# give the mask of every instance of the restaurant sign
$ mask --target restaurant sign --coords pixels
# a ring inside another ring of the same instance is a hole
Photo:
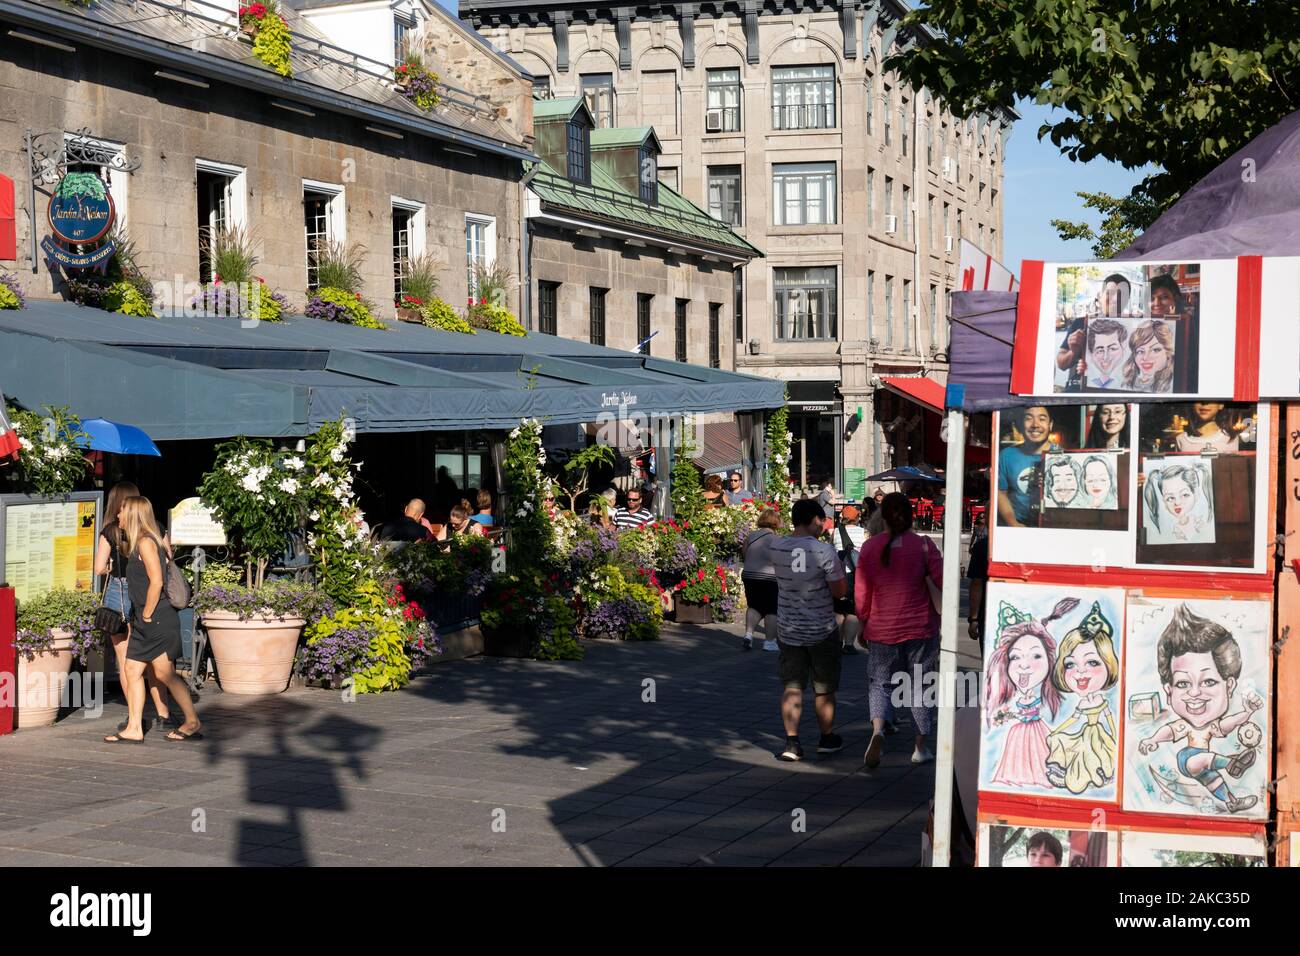
[[[116,248],[113,239],[103,240],[112,228],[115,217],[115,208],[106,183],[96,172],[68,172],[63,176],[50,199],[48,217],[53,236],[44,238],[41,244],[48,260],[70,268],[100,268],[106,266]]]

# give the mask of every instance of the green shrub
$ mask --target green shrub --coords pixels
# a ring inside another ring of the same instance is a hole
[[[323,287],[313,293],[305,311],[307,316],[361,327],[382,330],[388,327],[383,321],[374,316],[365,300],[357,293],[334,287]]]
[[[281,76],[288,77],[292,75],[291,55],[292,49],[291,35],[286,22],[280,14],[274,2],[266,2],[267,11],[264,16],[255,20],[259,28],[251,46],[254,56]]]
[[[213,280],[228,284],[248,283],[256,281],[254,270],[259,259],[255,252],[251,236],[243,226],[233,226],[213,232],[205,228],[201,236],[201,246],[211,265]]]
[[[452,332],[468,334],[475,334],[474,328],[445,301],[435,297],[431,303],[425,305],[421,310],[422,320],[426,326]]]
[[[526,336],[527,332],[514,315],[507,308],[489,303],[475,305],[469,312],[467,319],[469,324],[474,327],[502,334],[522,337]]]
[[[151,303],[144,298],[137,286],[124,280],[113,283],[104,291],[103,306],[107,311],[141,317],[154,317]]]

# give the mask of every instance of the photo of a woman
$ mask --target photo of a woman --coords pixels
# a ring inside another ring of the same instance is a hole
[[[1241,420],[1223,403],[1192,403],[1191,416],[1181,434],[1177,435],[1175,443],[1176,450],[1182,452],[1202,452],[1208,450],[1223,452],[1239,450],[1239,440],[1233,425],[1235,420]]]
[[[1124,404],[1107,404],[1089,407],[1090,422],[1084,447],[1088,449],[1123,450],[1129,448],[1129,407]]]
[[[1151,320],[1138,325],[1129,338],[1130,357],[1125,362],[1123,373],[1123,386],[1126,390],[1154,393],[1167,393],[1172,391],[1175,353],[1173,333],[1168,323],[1157,320]]]
[[[1183,294],[1174,278],[1167,274],[1153,275],[1149,280],[1150,312],[1151,316],[1180,316],[1188,313],[1190,308]]]

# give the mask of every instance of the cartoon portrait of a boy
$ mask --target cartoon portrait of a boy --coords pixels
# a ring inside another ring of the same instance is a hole
[[[1160,727],[1138,740],[1138,753],[1147,759],[1147,769],[1162,801],[1206,809],[1208,798],[1212,798],[1212,812],[1243,813],[1258,805],[1260,798],[1237,783],[1255,762],[1259,728],[1251,721],[1264,705],[1264,699],[1254,692],[1239,693],[1243,670],[1242,647],[1230,629],[1194,612],[1184,603],[1178,603],[1156,643],[1156,673],[1174,720],[1164,720],[1168,712],[1159,715]],[[1165,745],[1172,745],[1175,772],[1160,757]]]

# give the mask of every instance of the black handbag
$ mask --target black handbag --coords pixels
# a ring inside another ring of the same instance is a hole
[[[114,579],[109,578],[101,595],[101,604],[96,610],[94,620],[95,630],[102,636],[105,641],[110,640],[112,636],[126,631],[126,622],[122,613],[103,604],[104,595]]]

